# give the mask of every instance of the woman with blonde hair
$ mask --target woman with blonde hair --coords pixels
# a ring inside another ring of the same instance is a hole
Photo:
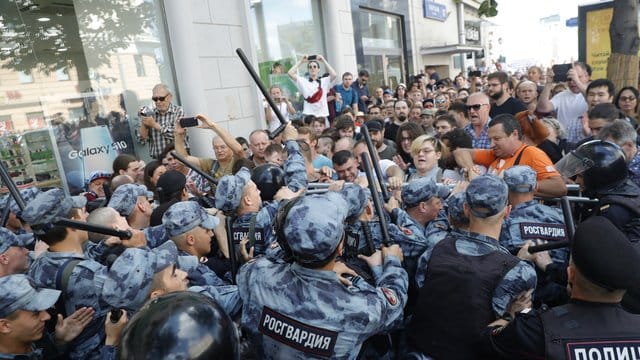
[[[442,179],[442,169],[438,166],[438,162],[442,156],[448,152],[448,148],[438,139],[431,135],[422,135],[413,140],[411,147],[411,153],[413,160],[414,168],[412,168],[408,171],[406,181],[408,182],[420,178],[428,178],[432,179],[436,182],[440,182]]]

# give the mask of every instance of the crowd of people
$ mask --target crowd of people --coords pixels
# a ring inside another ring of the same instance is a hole
[[[302,57],[287,73],[303,98],[302,118],[281,125],[277,111],[286,119],[297,111],[278,85],[269,89],[278,110],[265,107],[266,129],[254,129],[246,141],[200,113],[192,123],[182,122],[184,111],[172,102],[171,90],[161,83],[151,90],[155,107],[140,109],[140,141],[149,144],[149,164],[132,155],[118,155],[112,169],[91,173],[85,194],[67,197],[62,189],[28,188],[4,197],[5,225],[0,231],[0,359],[157,359],[161,358],[224,359],[496,359],[574,359],[635,358],[640,345],[640,222],[640,159],[637,143],[638,90],[633,86],[617,90],[609,79],[590,79],[590,66],[576,61],[567,73],[567,83],[553,83],[553,73],[534,66],[524,76],[499,70],[480,76],[441,79],[433,67],[394,88],[369,83],[368,71],[345,72],[335,85],[336,72],[321,54]],[[188,127],[214,132],[211,156],[199,157],[190,154]],[[583,196],[569,208],[559,206],[571,183]],[[529,251],[538,245],[552,245],[551,250]],[[365,172],[373,163],[377,177]]]

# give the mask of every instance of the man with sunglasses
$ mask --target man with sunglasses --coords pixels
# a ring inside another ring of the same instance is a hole
[[[488,135],[488,123],[490,119],[489,115],[491,106],[487,95],[481,92],[477,92],[470,95],[467,99],[467,104],[466,106],[470,122],[464,129],[472,138],[472,145],[474,149],[490,149],[491,145]]]
[[[181,107],[171,103],[172,99],[172,93],[166,85],[162,84],[157,84],[152,91],[152,99],[155,105],[155,109],[142,109],[139,114],[141,120],[140,133],[140,140],[143,144],[148,143],[150,156],[155,159],[159,159],[160,155],[164,149],[174,141],[174,130],[176,122],[182,118],[184,113]],[[188,147],[188,140],[185,136],[185,147]]]
[[[288,72],[291,79],[295,82],[298,89],[304,98],[303,111],[303,115],[313,115],[317,116],[328,117],[329,113],[327,101],[327,95],[333,82],[336,77],[336,73],[326,60],[322,55],[306,55],[296,63]],[[304,61],[307,63],[308,77],[302,77],[298,76],[297,71]],[[329,74],[329,77],[320,77],[320,61],[324,64]]]

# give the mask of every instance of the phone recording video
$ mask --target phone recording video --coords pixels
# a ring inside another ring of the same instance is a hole
[[[181,127],[186,128],[191,127],[195,127],[199,125],[199,122],[197,118],[193,117],[185,117],[180,119],[180,123]]]

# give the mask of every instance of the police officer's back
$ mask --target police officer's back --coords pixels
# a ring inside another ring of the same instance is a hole
[[[640,316],[626,312],[620,304],[626,289],[640,282],[640,256],[621,232],[604,217],[596,216],[588,219],[579,225],[573,240],[568,275],[571,286],[571,303],[542,312],[534,311],[524,311],[516,315],[515,319],[502,328],[507,322],[503,320],[498,321],[488,328],[483,339],[486,346],[494,353],[493,358],[498,356],[511,359],[596,359],[618,359],[635,357],[640,341]]]
[[[389,328],[402,317],[402,309],[406,301],[407,275],[400,263],[402,255],[399,246],[392,246],[373,256],[379,261],[384,258],[382,275],[376,279],[377,287],[373,287],[357,276],[350,287],[341,284],[337,274],[333,270],[335,258],[342,248],[344,221],[347,214],[347,204],[340,194],[331,192],[321,195],[308,195],[287,206],[288,213],[283,213],[278,227],[283,238],[279,239],[281,246],[288,248],[294,263],[273,262],[264,256],[244,264],[238,275],[238,286],[244,302],[242,324],[250,334],[261,358],[275,359],[341,358],[354,360],[363,342],[370,336]]]

